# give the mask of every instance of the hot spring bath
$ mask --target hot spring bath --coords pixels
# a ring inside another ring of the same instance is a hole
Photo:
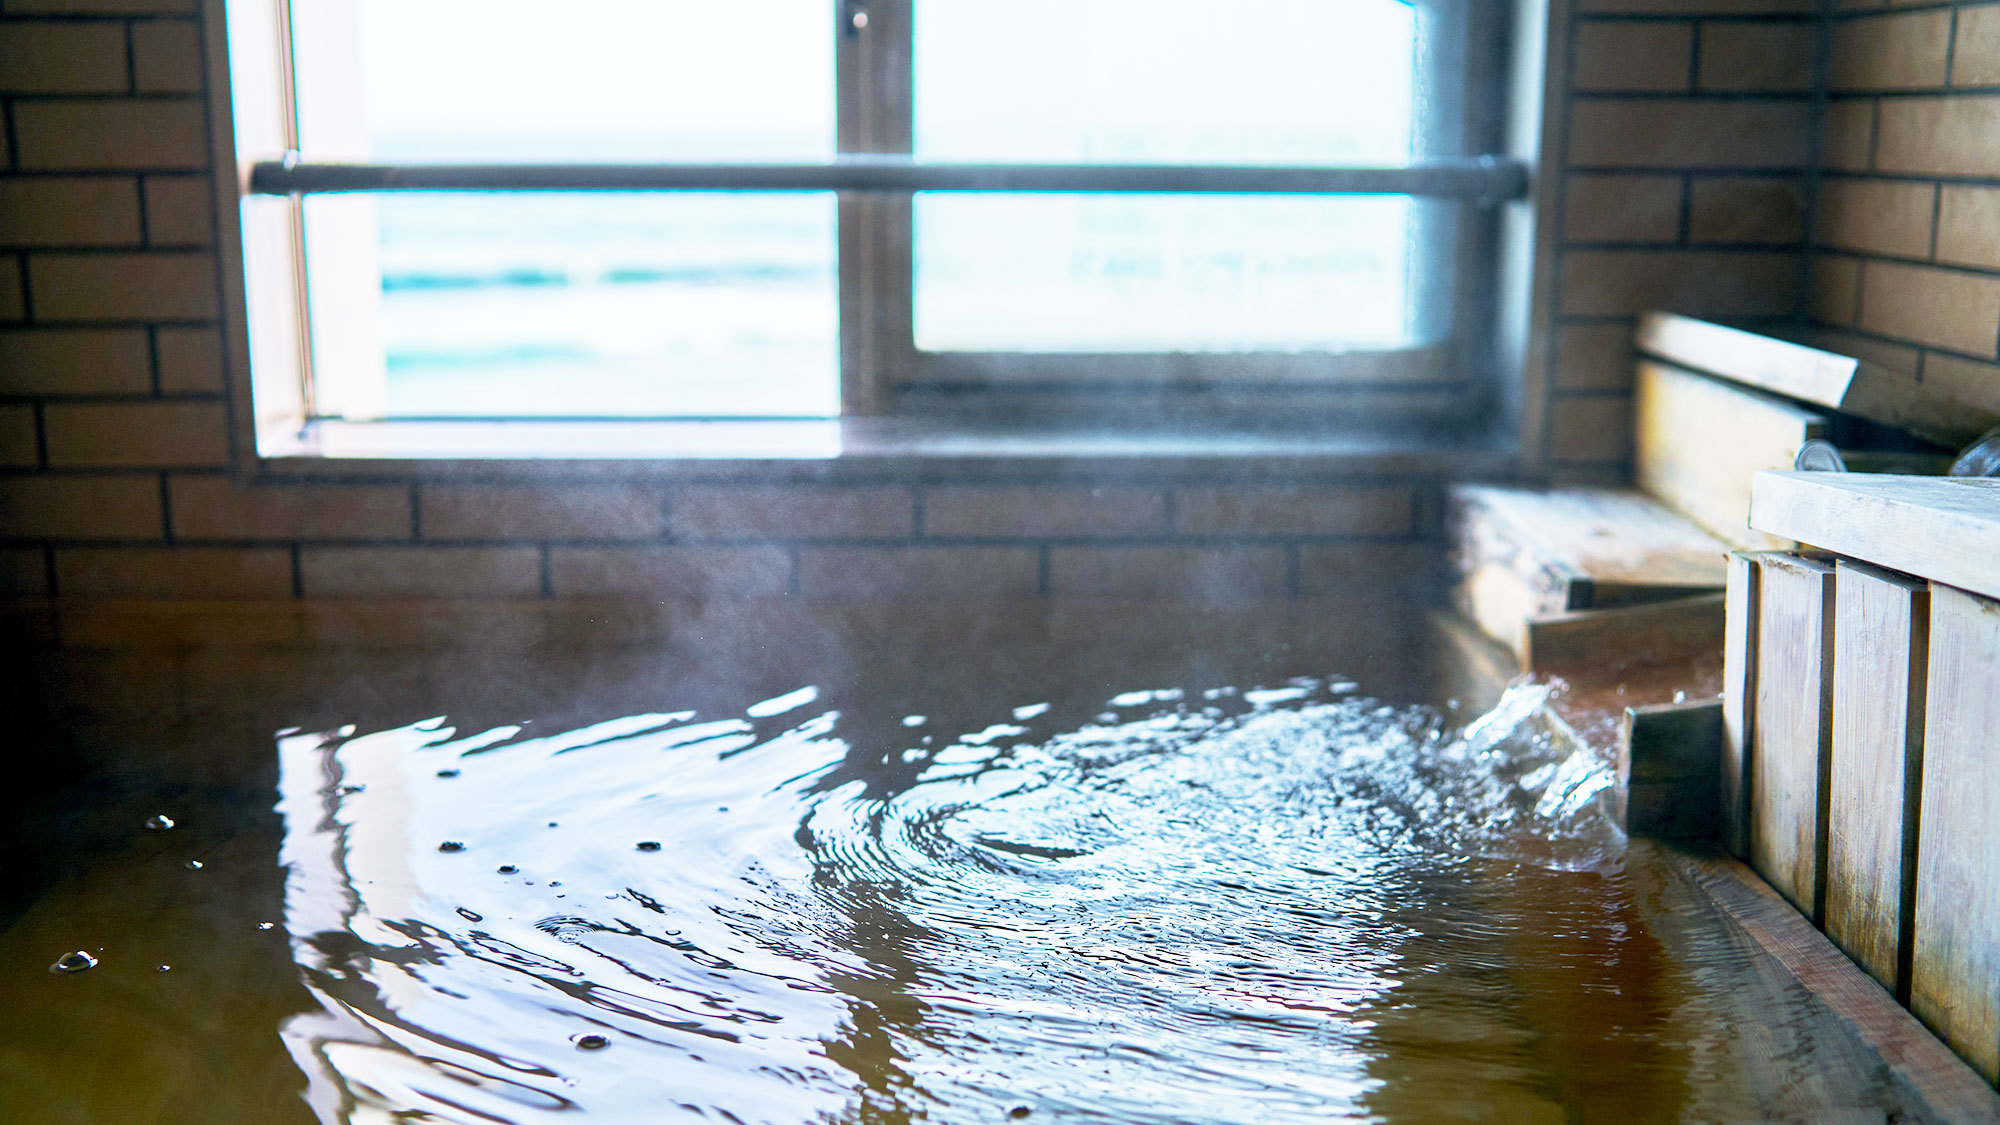
[[[180,653],[124,669],[171,682],[159,701],[91,717],[62,804],[28,822],[0,935],[0,1077],[10,1120],[31,1121],[1191,1121],[1664,1121],[1923,1117],[1894,1082],[1855,1067],[1853,1037],[1651,845],[1627,842],[1601,811],[1608,764],[1549,737],[1534,713],[1546,687],[1516,686],[1491,709],[1452,705],[1416,614],[1351,628],[1262,609],[1147,612],[1127,606],[999,626],[975,612],[705,620],[666,646],[565,653],[258,651],[229,658]],[[70,950],[99,959],[82,973],[49,971]]]

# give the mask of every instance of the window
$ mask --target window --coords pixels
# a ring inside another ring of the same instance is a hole
[[[802,419],[865,415],[1032,420],[1275,417],[1363,411],[1372,417],[1470,415],[1483,405],[1495,201],[1522,193],[1521,167],[1494,158],[1497,17],[1472,0],[1015,0],[575,0],[556,9],[526,0],[228,0],[235,136],[247,183],[242,205],[254,392],[264,429],[390,419]]]

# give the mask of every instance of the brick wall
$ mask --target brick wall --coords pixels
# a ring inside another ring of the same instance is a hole
[[[1843,2],[1833,19],[1825,145],[1827,170],[1814,235],[1811,317],[1846,334],[1853,347],[1963,399],[2000,406],[2000,160],[2000,4],[1922,4],[1887,9],[1881,4]]]
[[[393,473],[376,480],[246,484],[235,478],[223,380],[201,6],[197,0],[0,0],[0,106],[5,115],[0,234],[0,591],[12,596],[329,597],[741,594],[1307,594],[1347,585],[1356,575],[1417,569],[1435,530],[1435,479],[1233,467],[1109,475],[1078,469],[943,478],[915,463],[907,474],[787,485],[634,481],[606,484],[448,483]],[[1805,0],[1586,0],[1553,18],[1555,175],[1543,175],[1559,236],[1541,264],[1552,297],[1533,327],[1550,362],[1527,375],[1542,425],[1522,469],[1587,479],[1621,476],[1629,458],[1629,322],[1651,306],[1759,321],[1799,310],[1816,112],[1814,24]],[[1953,336],[1953,357],[1993,356]],[[1988,285],[1977,271],[1951,271],[1964,285]]]
[[[1751,325],[1794,319],[1800,312],[1817,106],[1818,21],[1812,0],[1577,0],[1552,36],[1561,81],[1549,101],[1565,125],[1543,189],[1556,192],[1553,298],[1542,330],[1551,334],[1543,455],[1557,479],[1622,481],[1629,476],[1631,451],[1631,330],[1636,314],[1655,307]]]

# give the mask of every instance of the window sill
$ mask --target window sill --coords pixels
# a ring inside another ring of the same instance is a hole
[[[1304,428],[979,426],[914,417],[797,421],[468,421],[318,422],[276,444],[267,436],[254,469],[264,476],[415,474],[425,476],[649,475],[734,478],[825,479],[912,474],[1097,476],[1112,472],[1215,476],[1263,474],[1499,476],[1516,469],[1518,458],[1495,434],[1440,431],[1368,432]]]

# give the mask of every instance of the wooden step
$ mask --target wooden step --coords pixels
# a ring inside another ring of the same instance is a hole
[[[1727,545],[1656,502],[1632,490],[1585,488],[1540,490],[1464,485],[1450,489],[1448,507],[1457,576],[1456,602],[1460,612],[1525,659],[1529,648],[1529,622],[1582,612],[1650,604],[1718,591],[1725,585]]]

